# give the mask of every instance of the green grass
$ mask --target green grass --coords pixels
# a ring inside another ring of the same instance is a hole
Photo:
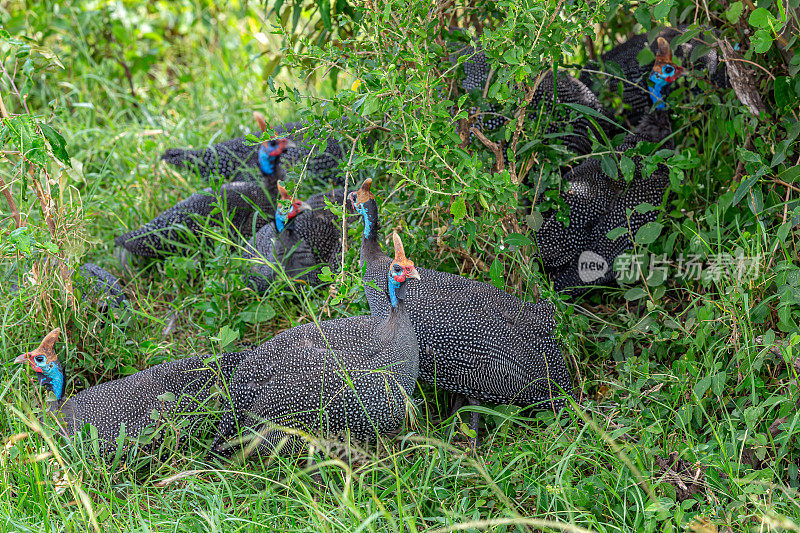
[[[558,415],[519,413],[515,407],[480,408],[486,425],[477,454],[470,454],[461,423],[445,419],[447,395],[432,399],[405,433],[351,465],[320,452],[313,460],[222,465],[205,463],[202,444],[138,471],[127,467],[114,471],[33,432],[41,394],[12,358],[37,344],[48,328],[59,325],[65,332],[59,351],[70,376],[68,391],[120,377],[157,363],[190,354],[219,352],[218,332],[226,325],[241,334],[236,343],[263,341],[278,331],[309,320],[367,312],[355,289],[337,306],[326,293],[296,297],[287,293],[261,298],[245,288],[236,252],[223,246],[150,265],[125,279],[134,312],[125,329],[107,321],[87,299],[72,309],[52,274],[14,297],[3,284],[0,434],[8,444],[0,449],[0,531],[83,531],[95,521],[103,531],[527,531],[541,527],[569,531],[701,531],[800,530],[798,380],[797,326],[797,228],[791,224],[798,192],[772,183],[765,190],[760,220],[733,198],[740,176],[734,177],[741,138],[725,128],[746,116],[728,93],[719,105],[700,111],[702,101],[718,102],[718,95],[685,97],[675,111],[682,125],[677,151],[691,155],[697,164],[673,190],[663,235],[648,251],[669,256],[726,252],[760,257],[760,274],[740,280],[669,280],[640,298],[622,288],[571,303],[559,302],[559,332],[582,402]],[[250,114],[255,108],[282,122],[296,116],[289,103],[267,100],[264,53],[280,46],[271,34],[265,47],[252,34],[264,30],[256,8],[185,3],[126,4],[134,36],[105,50],[104,25],[118,25],[75,9],[53,15],[54,3],[33,10],[13,2],[1,22],[12,35],[28,34],[56,52],[64,67],[34,79],[27,105],[65,135],[74,166],[52,185],[59,199],[59,247],[73,263],[89,259],[122,275],[113,258],[113,237],[139,225],[206,184],[158,163],[165,148],[199,146],[256,129]],[[39,243],[49,241],[33,190],[25,192],[10,159],[0,160],[0,173],[6,182],[17,177],[13,192]],[[659,468],[656,456],[667,458],[674,451],[688,465],[680,483]],[[323,95],[331,89],[322,80],[309,87],[284,70],[277,81],[296,84],[304,92]],[[460,264],[452,254],[429,252],[416,262],[432,266]],[[164,339],[160,333],[174,310],[180,310],[178,332]],[[134,97],[117,57],[133,67]],[[520,250],[504,253],[509,264],[528,265]],[[681,484],[698,491],[681,502],[677,496]],[[24,112],[18,102],[3,96],[11,114]],[[771,129],[758,129],[768,153]],[[255,323],[251,312],[260,306],[269,310]],[[769,426],[784,416],[788,421],[772,434]],[[142,24],[151,24],[159,38],[149,36]],[[324,486],[310,476],[319,468]],[[3,270],[14,266],[7,253]]]

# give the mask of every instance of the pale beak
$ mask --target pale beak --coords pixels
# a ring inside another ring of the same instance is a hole
[[[410,274],[410,277],[414,279],[419,280],[421,279],[419,274],[415,267]]]
[[[286,139],[284,147],[286,149],[293,148],[297,148],[297,146],[294,142],[289,139]]]
[[[312,210],[311,206],[306,202],[305,201],[301,202],[298,209],[298,213],[301,212],[306,211],[310,211]]]
[[[14,360],[14,363],[26,363],[28,360],[29,353],[25,353],[20,355]]]

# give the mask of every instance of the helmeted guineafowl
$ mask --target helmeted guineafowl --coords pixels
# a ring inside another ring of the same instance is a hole
[[[420,345],[420,380],[445,390],[465,395],[472,402],[486,402],[559,409],[565,405],[564,395],[572,392],[571,379],[553,332],[555,326],[553,306],[548,302],[525,302],[493,286],[453,274],[420,268],[421,281],[409,281],[406,296],[406,305]],[[391,310],[382,295],[388,286],[384,274],[391,261],[382,250],[377,238],[379,226],[377,201],[371,191],[372,180],[367,178],[360,189],[350,194],[349,199],[365,223],[360,259],[365,266],[365,290],[371,311],[376,316],[384,316]]]
[[[612,266],[616,258],[632,246],[631,236],[646,223],[655,220],[657,211],[641,213],[633,209],[640,204],[660,205],[669,182],[669,172],[665,165],[659,165],[651,175],[644,175],[642,156],[632,156],[635,167],[632,180],[627,183],[623,177],[613,179],[604,173],[599,158],[588,159],[564,176],[570,187],[563,197],[569,208],[569,225],[565,225],[552,212],[536,235],[543,264],[556,289],[571,294],[579,294],[592,286],[610,283],[616,278]],[[681,69],[672,63],[669,43],[663,38],[659,38],[657,57],[652,68],[650,94],[652,111],[644,115],[635,131],[627,136],[618,150],[621,154],[643,141],[662,144],[664,148],[673,149],[670,119],[663,102],[664,93],[680,74]],[[615,228],[627,228],[628,232],[612,240],[606,235]]]
[[[388,312],[381,316],[359,316],[305,324],[283,332],[253,350],[234,373],[230,387],[231,409],[218,424],[219,435],[211,449],[219,455],[230,455],[237,444],[248,442],[262,453],[284,452],[297,455],[304,444],[301,438],[280,428],[290,428],[315,436],[348,434],[357,441],[375,441],[378,437],[399,431],[406,414],[406,399],[413,394],[418,373],[419,349],[405,303],[408,278],[420,279],[413,262],[405,257],[401,240],[395,235],[395,258],[386,262],[382,273],[384,292],[373,297],[384,300]]]
[[[245,136],[212,145],[204,149],[168,149],[162,156],[162,160],[174,166],[196,171],[201,177],[208,179],[216,175],[231,181],[251,181],[258,178],[259,161],[256,147],[248,144]],[[274,128],[277,135],[293,141],[293,146],[286,149],[282,157],[282,164],[288,168],[296,166],[300,170],[305,169],[311,176],[321,178],[335,173],[344,155],[342,144],[328,134],[322,134],[313,125],[300,121],[279,125]],[[312,138],[319,140],[327,140],[327,146],[321,154],[317,147],[308,142]],[[258,138],[262,132],[254,132]]]
[[[676,38],[683,36],[689,30],[684,27],[668,27],[660,30],[651,41],[648,34],[635,35],[601,55],[599,63],[589,63],[581,72],[579,80],[598,94],[605,90],[614,89],[621,85],[622,93],[622,102],[625,108],[623,115],[631,128],[635,128],[650,111],[652,104],[647,85],[654,63],[639,64],[639,53],[648,46],[655,56],[658,52],[658,38],[662,38],[671,43]],[[705,44],[701,37],[693,37],[675,47],[675,56],[681,60],[683,67],[705,72],[710,82],[720,88],[729,87],[725,65],[720,60],[718,51],[712,47],[704,53],[693,59],[693,54],[697,47]],[[619,79],[620,73],[623,79]]]
[[[222,185],[218,195],[210,187],[180,202],[141,227],[116,238],[115,242],[119,249],[134,255],[148,257],[157,257],[193,251],[203,237],[202,233],[209,223],[222,228],[223,212],[230,221],[230,226],[223,226],[234,238],[237,232],[247,239],[256,232],[266,223],[265,216],[274,213],[277,196],[277,183],[284,175],[280,159],[292,142],[286,139],[276,139],[257,146],[258,158],[262,178],[260,182],[233,182]],[[256,112],[255,116],[261,127],[266,128],[266,124],[262,115]],[[123,263],[127,263],[124,252],[121,258]]]
[[[244,257],[252,261],[250,284],[257,292],[266,292],[276,277],[278,268],[282,268],[289,278],[302,281],[313,286],[319,284],[319,269],[314,267],[328,264],[333,272],[338,270],[340,262],[342,228],[337,222],[337,217],[327,207],[325,202],[327,198],[333,205],[341,205],[344,198],[344,191],[340,189],[314,195],[305,202],[292,198],[283,186],[279,184],[279,192],[282,204],[276,212],[275,224],[267,224],[253,237],[245,251]]]
[[[37,376],[40,383],[56,398],[48,404],[48,411],[55,416],[62,435],[73,438],[87,422],[96,428],[101,455],[114,452],[123,426],[125,435],[129,440],[144,437],[146,432],[167,424],[176,431],[182,431],[181,438],[185,440],[193,429],[193,424],[209,417],[215,412],[209,404],[213,387],[227,382],[246,352],[221,354],[218,358],[193,357],[160,364],[121,379],[99,384],[79,392],[69,398],[65,397],[66,376],[54,348],[62,330],[56,328],[47,335],[36,350],[18,356],[14,363],[28,363]],[[181,430],[186,421],[190,421],[185,430]],[[132,447],[129,441],[125,447]]]

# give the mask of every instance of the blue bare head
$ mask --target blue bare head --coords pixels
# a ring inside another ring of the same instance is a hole
[[[64,373],[59,361],[55,352],[55,344],[61,332],[60,328],[56,328],[47,335],[36,350],[18,356],[14,361],[16,363],[28,363],[34,372],[36,372],[40,385],[44,386],[53,393],[57,400],[61,400],[63,396],[65,379]]]

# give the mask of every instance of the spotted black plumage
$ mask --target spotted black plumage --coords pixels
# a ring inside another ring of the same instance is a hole
[[[279,231],[278,224],[266,224],[253,238],[244,252],[244,257],[251,260],[253,274],[250,278],[250,285],[258,292],[267,292],[277,275],[276,265],[281,265],[288,278],[301,280],[313,286],[320,284],[319,276],[319,266],[328,265],[335,273],[339,268],[340,260],[342,227],[338,223],[338,218],[326,207],[325,198],[335,205],[341,205],[344,198],[344,191],[340,189],[313,195],[305,203],[289,197],[284,188],[279,192],[288,206],[285,214],[280,212],[276,213],[276,223],[286,217]]]
[[[670,42],[685,33],[687,27],[678,28],[663,28],[651,39],[645,34],[635,35],[602,55],[599,63],[589,63],[579,76],[580,81],[596,93],[616,89],[620,84],[622,88],[622,101],[625,108],[624,116],[630,127],[635,128],[646,114],[650,111],[652,104],[648,92],[647,79],[653,67],[653,62],[643,65],[639,65],[638,54],[648,45],[655,56],[657,52],[657,40],[660,36]],[[716,49],[712,48],[692,62],[691,57],[694,50],[703,43],[702,35],[677,46],[674,53],[684,67],[704,72],[715,86],[722,88],[729,86],[725,67]],[[607,76],[608,73],[622,74],[625,80]]]
[[[55,344],[60,334],[60,328],[48,334],[36,350],[20,355],[14,362],[28,364],[36,373],[40,383],[53,393],[56,399],[50,402],[48,409],[56,418],[61,433],[67,437],[74,437],[87,422],[97,429],[101,456],[115,452],[122,425],[127,438],[136,439],[161,426],[169,425],[171,432],[189,421],[181,436],[184,440],[192,432],[194,424],[203,420],[215,412],[208,403],[212,400],[212,388],[227,382],[246,352],[223,354],[217,358],[192,357],[157,365],[127,377],[90,387],[69,397],[65,396],[66,381],[63,370],[55,351]],[[132,443],[127,442],[126,447],[131,449]]]
[[[630,236],[646,223],[655,220],[657,212],[651,211],[643,214],[635,211],[628,217],[628,211],[643,203],[660,205],[669,182],[669,169],[660,164],[650,176],[644,176],[642,156],[633,156],[635,167],[632,180],[628,182],[621,176],[614,180],[602,170],[600,158],[593,158],[585,161],[564,176],[570,187],[563,197],[569,209],[569,226],[558,220],[557,213],[551,213],[536,235],[541,259],[557,290],[572,294],[582,293],[592,286],[607,284],[615,279],[613,268],[615,259],[632,245]],[[621,154],[644,141],[663,144],[662,148],[672,149],[674,145],[669,137],[671,133],[669,114],[665,109],[655,109],[645,115],[634,132],[628,135],[617,151]],[[665,90],[678,74],[671,60],[668,44],[662,38],[655,68],[672,69],[673,76],[664,85]],[[630,232],[613,240],[606,235],[615,228],[628,228]],[[656,99],[651,96],[651,107]]]
[[[162,159],[171,165],[195,171],[203,178],[208,179],[216,175],[231,181],[248,181],[257,180],[259,171],[257,154],[258,146],[249,146],[245,137],[239,137],[197,150],[169,149],[162,155]],[[294,146],[287,148],[282,157],[282,163],[286,168],[294,167],[298,170],[305,170],[313,177],[325,177],[334,174],[344,156],[344,149],[340,141],[302,121],[275,126],[276,135],[292,140]],[[324,151],[320,154],[318,147],[311,144],[311,139],[328,141]],[[252,132],[253,136],[260,137],[262,132]]]
[[[210,187],[178,203],[140,228],[117,237],[114,242],[121,249],[138,256],[157,257],[194,251],[203,239],[203,231],[210,226],[226,231],[234,239],[240,234],[247,239],[267,223],[265,217],[274,213],[277,196],[277,182],[285,176],[281,163],[283,154],[292,144],[284,138],[263,143],[257,147],[261,176],[261,182],[233,182],[224,184],[217,195]],[[223,225],[223,212],[230,221],[230,225]],[[261,124],[264,118],[256,114],[257,118]]]
[[[452,274],[420,268],[421,280],[408,282],[406,305],[420,345],[420,380],[445,390],[462,394],[476,401],[560,409],[565,403],[562,390],[572,393],[571,380],[562,355],[553,334],[555,326],[553,306],[548,302],[525,302],[490,285]],[[385,316],[389,308],[382,295],[387,283],[382,275],[391,260],[383,252],[377,238],[379,228],[377,203],[370,190],[371,183],[369,179],[349,197],[355,210],[362,215],[365,227],[360,260],[366,265],[365,288],[371,311],[376,316]],[[371,288],[371,281],[380,289]]]
[[[381,276],[387,291],[374,297],[383,300],[390,311],[382,316],[360,316],[306,324],[284,331],[252,351],[234,373],[230,388],[231,414],[223,416],[218,425],[219,435],[211,449],[222,455],[231,455],[239,435],[246,443],[256,432],[262,436],[251,443],[261,452],[267,454],[279,451],[297,455],[303,446],[302,438],[279,429],[285,427],[303,431],[313,436],[348,433],[354,440],[374,442],[379,436],[398,432],[406,415],[406,399],[413,394],[419,366],[419,349],[404,301],[408,277],[418,277],[413,264],[402,254],[402,243],[396,238],[396,260],[387,262]]]

